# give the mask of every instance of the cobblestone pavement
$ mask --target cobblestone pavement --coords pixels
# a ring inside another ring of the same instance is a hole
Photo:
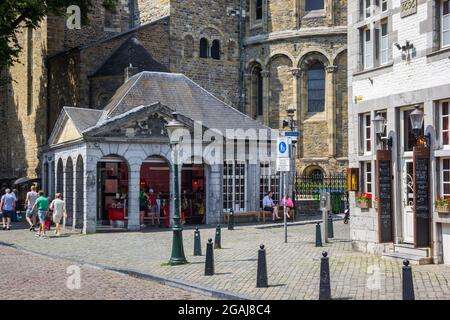
[[[222,228],[222,248],[214,251],[216,276],[204,277],[204,257],[193,257],[193,229],[184,230],[184,244],[186,256],[191,264],[172,267],[163,264],[170,258],[172,237],[172,231],[165,229],[155,229],[145,232],[99,233],[90,235],[70,234],[66,237],[39,240],[28,230],[0,231],[0,242],[13,244],[34,251],[111,267],[148,273],[210,288],[261,299],[318,299],[320,259],[323,249],[329,252],[330,261],[332,298],[337,299],[401,299],[401,266],[399,262],[383,260],[378,256],[364,254],[352,251],[349,239],[349,227],[340,221],[334,223],[335,238],[323,248],[315,248],[315,226],[311,224],[290,226],[289,231],[288,244],[284,243],[284,228],[264,228],[260,226],[239,226],[233,231]],[[442,265],[413,266],[416,299],[450,299],[450,267]],[[269,282],[269,288],[256,288],[256,274],[258,249],[261,243],[265,244],[267,251],[267,263]],[[201,228],[202,250],[205,254],[207,238],[214,238],[215,228]]]
[[[208,299],[208,297],[149,281],[139,279],[109,271],[97,270],[89,267],[74,265],[80,269],[79,289],[77,289],[77,282],[72,280],[73,266],[70,262],[39,256],[3,246],[0,246],[0,262],[2,273],[0,280],[0,300],[19,299],[47,300],[58,299],[102,299],[115,300],[119,299],[172,300],[178,299],[182,300],[203,299]]]

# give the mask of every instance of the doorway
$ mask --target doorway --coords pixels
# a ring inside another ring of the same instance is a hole
[[[206,219],[206,209],[205,192],[206,186],[204,166],[203,164],[184,164],[181,173],[181,213],[182,223],[191,224],[204,224]]]
[[[413,244],[414,242],[414,213],[413,209],[414,203],[414,195],[413,172],[413,159],[404,159],[402,165],[402,203],[403,225],[403,242]]]

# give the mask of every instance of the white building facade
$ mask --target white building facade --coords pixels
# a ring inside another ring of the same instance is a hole
[[[362,0],[348,2],[349,92],[349,167],[357,169],[357,184],[350,193],[351,218],[351,238],[355,249],[380,254],[392,258],[406,258],[421,263],[450,263],[450,213],[436,208],[434,201],[439,197],[450,196],[450,134],[449,130],[450,94],[450,2],[446,0]],[[409,114],[416,108],[424,113],[424,125],[418,132],[414,132]],[[386,127],[383,133],[377,135],[374,121],[378,114],[386,120]],[[368,209],[357,199],[364,191],[373,197]]]

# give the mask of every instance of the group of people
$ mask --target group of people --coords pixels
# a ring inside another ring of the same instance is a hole
[[[25,202],[26,214],[26,220],[30,226],[29,230],[35,232],[35,228],[38,227],[38,230],[35,236],[42,238],[47,238],[46,231],[46,222],[50,216],[50,212],[52,212],[51,217],[55,225],[55,236],[61,236],[61,222],[63,218],[67,218],[67,214],[65,208],[65,204],[61,193],[57,193],[55,199],[50,202],[49,198],[45,196],[44,191],[41,190],[36,193],[36,186],[32,185],[26,196]],[[0,204],[0,211],[2,215],[3,229],[8,231],[11,230],[11,221],[16,212],[18,200],[16,195],[10,189],[6,189],[5,194],[1,197]],[[36,225],[38,220],[39,222],[38,226]]]
[[[269,191],[265,197],[263,199],[263,210],[265,211],[272,212],[272,221],[275,222],[280,219],[278,212],[279,212],[279,208],[275,201],[273,199],[273,192]],[[287,218],[290,218],[290,211],[294,209],[294,203],[291,197],[286,194],[281,200],[280,209],[283,210],[285,205],[285,197],[286,199],[286,208],[287,206],[286,214]]]

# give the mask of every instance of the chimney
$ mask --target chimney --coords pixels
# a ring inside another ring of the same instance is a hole
[[[125,68],[124,73],[124,83],[128,81],[130,77],[131,77],[138,73],[139,71],[140,70],[136,67],[133,67],[131,63],[129,66]]]

